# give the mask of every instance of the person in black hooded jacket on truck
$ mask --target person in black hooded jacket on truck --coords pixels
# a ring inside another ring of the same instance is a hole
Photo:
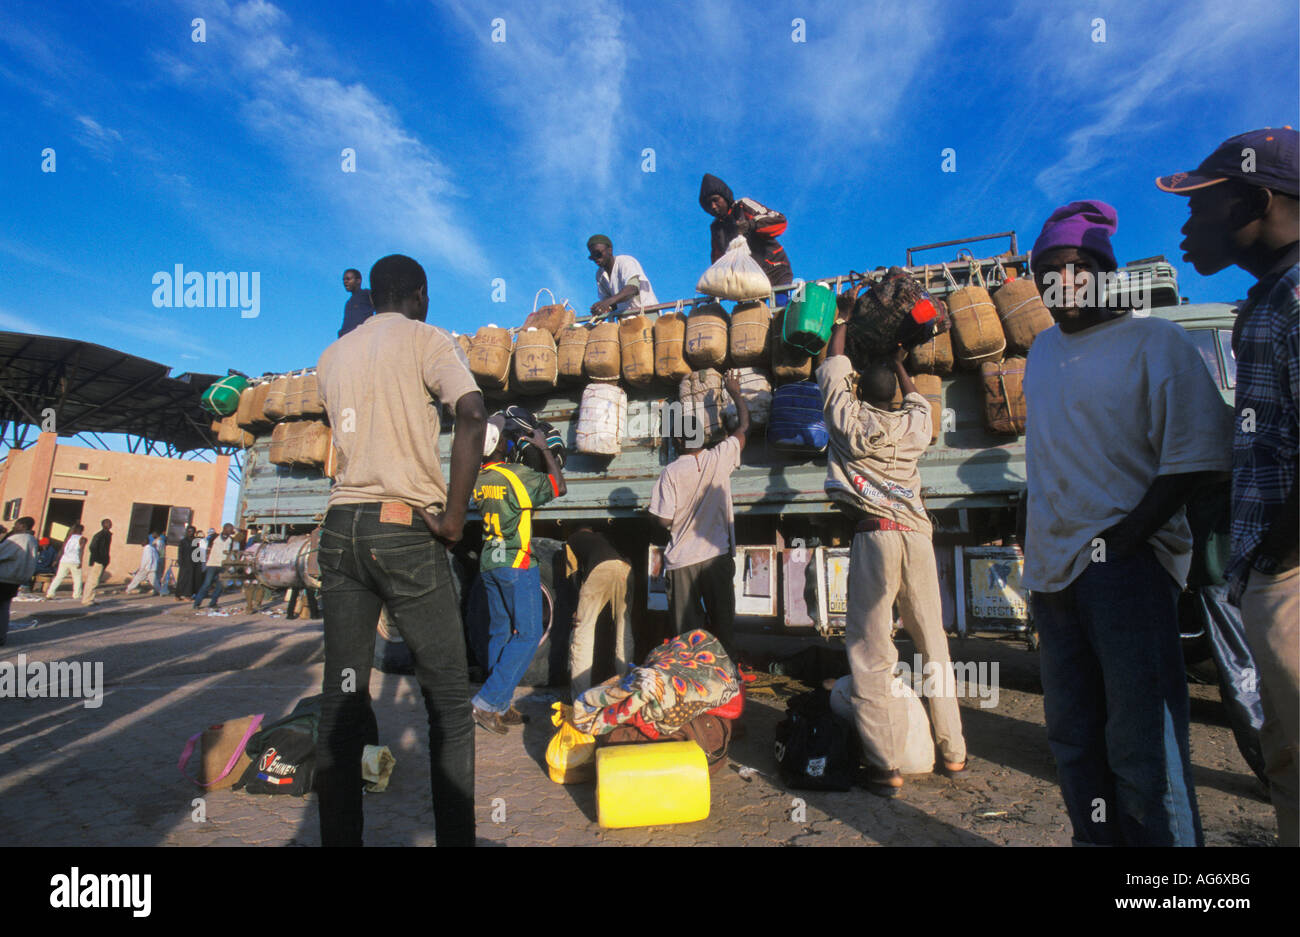
[[[749,198],[734,199],[731,189],[721,179],[710,174],[704,174],[698,199],[704,210],[715,218],[711,225],[711,262],[715,262],[725,253],[730,242],[738,235],[745,235],[752,255],[758,262],[774,287],[788,284],[793,280],[791,266],[785,251],[776,239],[788,227],[785,216]]]

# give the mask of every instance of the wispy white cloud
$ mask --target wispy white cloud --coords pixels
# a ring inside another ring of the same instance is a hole
[[[1062,156],[1036,174],[1034,182],[1043,192],[1056,198],[1076,189],[1080,181],[1105,165],[1121,167],[1115,156],[1132,146],[1133,137],[1147,136],[1168,126],[1171,116],[1168,102],[1175,97],[1182,100],[1230,80],[1243,88],[1265,76],[1250,72],[1261,42],[1270,38],[1271,26],[1295,27],[1295,7],[1266,0],[1194,0],[1174,6],[1155,17],[1144,16],[1145,10],[1122,7],[1107,11],[1105,43],[1093,42],[1091,36],[1093,14],[1045,12],[1039,20],[1036,41],[1027,44],[1035,57],[1041,94],[1051,93],[1062,102],[1062,114],[1075,116],[1075,128],[1065,135]]]
[[[48,330],[29,318],[12,313],[0,308],[0,330],[43,335],[51,334]]]
[[[513,128],[521,137],[521,148],[512,162],[525,176],[546,186],[572,190],[575,185],[599,193],[609,189],[631,115],[624,110],[624,87],[631,47],[625,29],[624,15],[618,4],[604,0],[573,0],[562,7],[515,0],[436,0],[458,18],[470,34],[479,37],[478,71],[501,105],[515,116]],[[497,19],[504,20],[505,42],[492,42],[492,22]]]
[[[934,2],[843,2],[839,0],[816,0],[798,6],[799,18],[804,20],[804,42],[794,42],[794,27],[781,23],[789,47],[772,65],[775,75],[770,88],[786,103],[785,114],[813,123],[822,136],[818,143],[830,147],[883,138],[890,133],[890,123],[903,105],[916,76],[935,63],[941,18]],[[797,132],[810,133],[812,127]]]
[[[75,119],[77,127],[75,134],[76,140],[100,158],[107,159],[111,157],[114,146],[122,142],[122,135],[116,130],[110,127],[106,127],[87,115],[78,115]]]
[[[147,348],[191,353],[181,356],[196,359],[211,357],[211,346],[201,340],[201,331],[194,326],[178,323],[178,319],[134,309],[116,314],[102,316],[97,323],[98,328],[113,333],[128,336],[145,344]],[[145,355],[155,355],[156,351],[146,349]]]
[[[207,19],[206,61],[184,61],[164,51],[154,57],[164,74],[183,87],[218,88],[237,100],[237,114],[259,139],[279,151],[292,173],[325,194],[352,227],[399,238],[413,251],[427,253],[459,273],[478,275],[485,269],[476,238],[460,217],[461,194],[448,167],[431,148],[406,127],[397,111],[362,83],[346,84],[327,74],[293,44],[290,38],[302,32],[283,10],[264,0],[251,0],[231,6],[219,4]],[[356,150],[356,173],[342,172],[342,151],[346,146]]]

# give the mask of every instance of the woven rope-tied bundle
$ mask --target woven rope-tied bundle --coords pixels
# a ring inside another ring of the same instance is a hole
[[[601,322],[589,330],[584,359],[584,371],[589,379],[595,381],[617,381],[620,375],[621,365],[621,355],[619,326],[618,322]]]
[[[1035,284],[1029,279],[1009,279],[993,293],[993,298],[1009,347],[1017,351],[1027,351],[1038,334],[1053,324],[1054,320],[1042,301]]]
[[[680,299],[672,313],[661,313],[654,323],[653,328],[655,355],[655,375],[659,380],[676,383],[692,371],[684,356],[684,347],[687,319],[682,313],[683,303]]]
[[[986,361],[995,361],[1001,358],[1006,348],[1006,342],[996,308],[978,273],[978,267],[972,264],[972,282],[981,284],[958,287],[944,264],[944,271],[954,289],[947,298],[951,321],[952,344],[956,361],[963,366],[974,367]]]
[[[621,367],[623,379],[629,386],[636,388],[645,388],[650,386],[655,376],[655,351],[654,328],[650,319],[643,315],[634,315],[619,321],[619,334],[621,350]]]
[[[990,432],[1009,435],[1019,435],[1024,433],[1027,412],[1023,386],[1026,359],[1019,357],[1011,357],[999,362],[984,362],[980,367],[984,388],[986,424]]]

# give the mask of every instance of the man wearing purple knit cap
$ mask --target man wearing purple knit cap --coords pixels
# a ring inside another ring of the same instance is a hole
[[[1202,839],[1189,755],[1189,705],[1175,609],[1190,566],[1192,539],[1183,505],[1195,490],[1229,470],[1230,413],[1190,340],[1177,324],[1106,306],[1102,280],[1117,267],[1110,239],[1118,223],[1113,206],[1094,200],[1069,203],[1051,214],[1034,246],[1030,261],[1036,284],[1057,324],[1036,337],[1026,367],[1028,501],[1023,584],[1033,591],[1033,610],[1041,644],[1041,665],[1048,736],[1077,845],[1201,845]]]

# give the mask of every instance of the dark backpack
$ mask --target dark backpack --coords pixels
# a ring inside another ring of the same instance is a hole
[[[834,716],[831,710],[829,692],[823,688],[791,698],[787,704],[787,718],[776,726],[775,753],[783,782],[788,788],[804,790],[847,791],[851,789],[853,771],[855,766],[851,741],[851,727]]]
[[[317,695],[301,700],[288,716],[263,728],[249,739],[244,752],[252,761],[234,787],[254,793],[301,796],[311,791],[315,772],[317,734],[323,696]]]
[[[508,457],[509,461],[523,464],[543,474],[546,472],[544,456],[531,441],[525,438],[520,438],[512,443]],[[546,435],[547,447],[552,453],[559,467],[563,470],[567,457],[567,448],[559,431],[546,421],[538,421],[537,426]]]

